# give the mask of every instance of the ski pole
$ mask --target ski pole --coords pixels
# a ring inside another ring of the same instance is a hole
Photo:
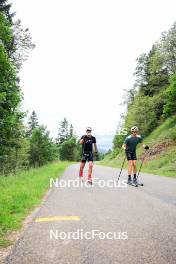
[[[140,173],[145,159],[149,152],[147,152],[144,156],[144,158],[143,158],[138,172],[136,180],[137,179],[138,181],[139,175]]]
[[[117,184],[119,180],[124,166],[126,159],[126,155],[125,157],[121,168],[118,178],[117,182]]]

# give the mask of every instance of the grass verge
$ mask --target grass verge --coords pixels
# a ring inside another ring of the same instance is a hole
[[[152,173],[152,174],[164,176],[176,178],[176,116],[172,116],[174,117],[169,118],[162,124],[153,131],[148,137],[144,139],[145,144],[148,144],[153,152],[149,157],[147,157],[146,161],[143,166],[142,171],[148,173]],[[124,157],[124,153],[122,150],[115,160],[108,156],[98,164],[108,166],[119,168],[121,168]],[[139,158],[143,152],[142,148],[138,148],[137,152]],[[124,167],[127,168],[127,163]],[[138,167],[140,162],[138,161]]]
[[[22,223],[25,218],[31,211],[35,206],[39,205],[44,195],[49,188],[49,180],[51,177],[55,179],[55,178],[60,177],[66,168],[70,163],[68,162],[55,162],[36,169],[32,169],[29,171],[25,171],[21,172],[16,175],[5,177],[0,177],[0,247],[4,247],[9,246],[11,242],[5,238],[8,232],[18,230],[22,225]]]
[[[153,160],[151,160],[143,165],[141,173],[142,172],[149,173],[151,174],[163,176],[172,177],[176,179],[176,163],[174,159],[175,155],[176,157],[176,151],[174,147],[171,152],[169,154],[165,155],[161,155]],[[124,159],[120,159],[116,160],[115,159],[111,160],[104,160],[98,163],[98,165],[108,166],[110,167],[117,168],[121,168],[123,160]],[[124,169],[127,169],[127,162],[126,165],[125,164]],[[139,166],[139,165],[141,161],[138,161],[138,168]]]

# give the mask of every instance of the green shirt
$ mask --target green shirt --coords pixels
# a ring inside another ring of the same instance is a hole
[[[139,135],[135,136],[135,137],[131,135],[127,137],[126,138],[124,142],[125,145],[126,143],[126,150],[132,152],[136,152],[136,148],[138,144],[143,142],[143,138]]]

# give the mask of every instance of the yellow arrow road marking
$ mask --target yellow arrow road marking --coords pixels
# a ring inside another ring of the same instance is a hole
[[[79,221],[80,219],[80,217],[76,216],[55,216],[53,217],[46,217],[38,218],[34,221],[37,222],[45,222],[60,221]]]

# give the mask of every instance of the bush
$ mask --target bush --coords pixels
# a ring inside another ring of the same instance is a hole
[[[65,141],[61,144],[60,143],[59,150],[59,154],[60,160],[64,161],[62,160],[74,161],[78,160],[79,155],[79,151],[78,146],[76,140],[76,138],[74,137],[71,138]]]

